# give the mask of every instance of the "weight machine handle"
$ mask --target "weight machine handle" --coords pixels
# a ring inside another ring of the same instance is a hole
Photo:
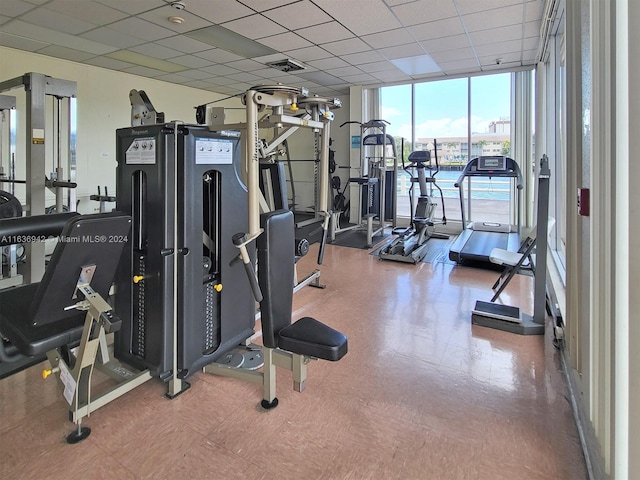
[[[246,246],[248,242],[247,237],[245,233],[238,233],[233,235],[232,240],[234,244],[240,251],[240,256],[244,265],[245,269],[254,297],[257,302],[260,302],[264,299],[260,288],[258,282],[253,264]]]

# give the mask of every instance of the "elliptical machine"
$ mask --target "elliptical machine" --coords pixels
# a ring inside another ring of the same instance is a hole
[[[379,259],[389,260],[415,264],[419,263],[427,253],[427,241],[431,238],[450,238],[446,235],[439,234],[434,231],[434,215],[437,205],[432,196],[434,186],[438,190],[443,212],[442,220],[437,222],[446,225],[446,216],[443,192],[436,182],[436,176],[439,171],[436,140],[434,138],[434,154],[435,166],[431,161],[431,152],[427,150],[417,150],[410,153],[408,166],[402,158],[403,169],[409,174],[411,182],[409,193],[411,217],[409,226],[394,228],[392,233],[398,236],[379,251]],[[413,190],[416,182],[419,186],[420,192],[414,215],[413,206]]]

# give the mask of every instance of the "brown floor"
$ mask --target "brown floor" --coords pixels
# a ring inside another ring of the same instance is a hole
[[[257,408],[262,393],[258,386],[205,374],[192,376],[192,389],[172,401],[164,399],[165,385],[153,380],[94,413],[85,423],[92,428],[92,435],[80,445],[67,445],[63,439],[72,428],[64,401],[52,379],[42,381],[39,366],[0,381],[0,479],[166,479],[518,479],[585,479],[586,471],[557,354],[547,337],[524,337],[470,325],[470,310],[477,299],[488,300],[496,273],[442,264],[409,265],[379,261],[362,250],[328,245],[321,271],[326,290],[306,287],[295,296],[296,317],[310,314],[344,332],[349,337],[349,353],[338,363],[312,362],[305,392],[292,391],[289,372],[278,372],[280,406],[266,413]],[[521,305],[530,313],[532,278],[518,275],[503,295],[505,303]],[[299,267],[301,275],[314,268],[314,248]]]

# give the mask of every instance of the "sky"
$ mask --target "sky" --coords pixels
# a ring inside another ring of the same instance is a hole
[[[466,78],[415,84],[416,110],[415,117],[417,138],[435,138],[467,135],[467,99],[468,87]],[[487,133],[489,122],[510,117],[510,73],[501,74],[475,77],[471,77],[471,122],[472,132]],[[411,135],[411,85],[403,85],[381,88],[381,117],[392,124],[386,129],[389,134],[410,139]]]

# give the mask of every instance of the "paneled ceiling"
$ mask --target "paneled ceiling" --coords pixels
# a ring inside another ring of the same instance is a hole
[[[184,0],[177,2],[170,0],[0,0],[0,45],[225,94],[236,94],[258,84],[280,83],[303,86],[320,95],[345,94],[350,85],[376,86],[531,65],[535,64],[544,0]],[[303,66],[303,70],[286,72],[269,67],[266,63],[289,59]]]

